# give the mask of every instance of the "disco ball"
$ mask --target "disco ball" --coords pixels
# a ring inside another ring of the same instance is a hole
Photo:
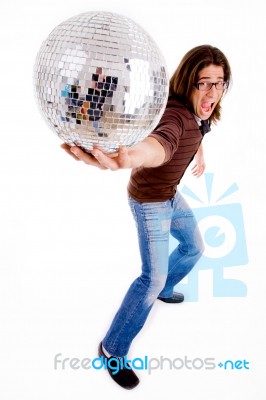
[[[49,125],[64,142],[71,146],[78,146],[89,152],[96,145],[108,153],[114,152],[122,145],[129,147],[144,139],[157,125],[165,108],[168,95],[168,77],[166,63],[154,40],[138,25],[130,19],[123,16],[107,12],[88,12],[71,18],[57,26],[43,43],[38,53],[34,68],[34,87],[38,104],[45,119]]]

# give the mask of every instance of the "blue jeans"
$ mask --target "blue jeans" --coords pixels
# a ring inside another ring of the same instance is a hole
[[[140,252],[142,261],[142,273],[131,285],[103,341],[103,345],[110,354],[121,357],[127,354],[132,341],[142,328],[154,303],[158,296],[167,298],[172,296],[174,286],[188,274],[199,259],[203,252],[203,244],[193,212],[178,191],[175,197],[164,202],[140,203],[130,198],[129,203],[137,226]],[[178,240],[179,244],[169,257],[169,233]]]

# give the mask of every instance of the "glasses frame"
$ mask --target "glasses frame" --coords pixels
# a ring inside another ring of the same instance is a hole
[[[218,81],[220,82],[198,82],[194,83],[194,86],[197,90],[202,91],[207,91],[211,90],[214,85],[216,89],[217,90],[226,90],[228,88],[229,84],[229,82],[227,81],[222,81],[224,82]],[[200,84],[208,84],[210,87],[206,89],[200,89]],[[218,88],[217,87],[218,84],[220,84],[223,83],[223,88],[220,89]]]

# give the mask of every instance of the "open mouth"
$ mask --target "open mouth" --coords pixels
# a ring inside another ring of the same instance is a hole
[[[201,105],[201,107],[204,113],[208,113],[212,111],[214,103],[215,102],[203,102]]]

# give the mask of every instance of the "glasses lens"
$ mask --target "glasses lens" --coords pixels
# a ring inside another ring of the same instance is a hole
[[[211,89],[212,85],[212,83],[208,82],[198,82],[196,85],[197,89],[201,91],[207,91]]]
[[[216,88],[216,89],[221,90],[223,90],[227,88],[227,82],[218,82],[215,84]]]

